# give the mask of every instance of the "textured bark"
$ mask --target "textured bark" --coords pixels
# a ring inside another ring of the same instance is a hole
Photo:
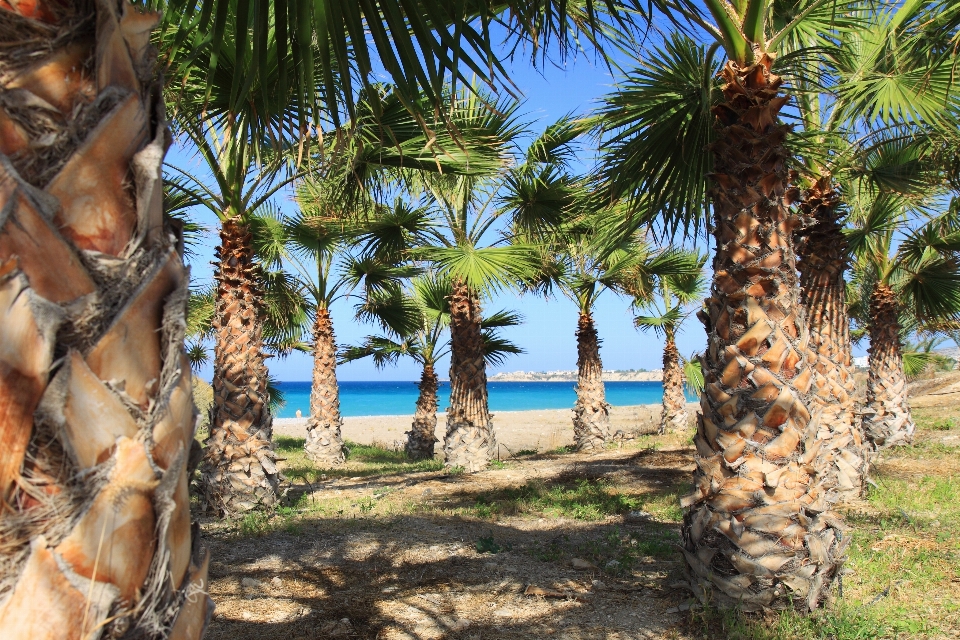
[[[447,412],[447,427],[444,442],[445,464],[450,467],[461,467],[470,472],[479,471],[486,467],[495,454],[497,445],[491,417],[489,412],[483,341],[481,330],[481,308],[477,296],[462,281],[454,281],[450,298],[451,332],[450,402]]]
[[[803,215],[814,223],[802,231],[798,251],[798,266],[801,290],[801,304],[806,311],[810,336],[805,355],[812,374],[811,403],[821,411],[819,439],[823,442],[815,464],[824,487],[836,491],[843,501],[861,497],[865,487],[868,463],[860,424],[856,418],[854,405],[855,383],[853,375],[844,272],[847,267],[846,241],[838,215],[839,198],[830,176],[824,176],[805,192],[800,208]]]
[[[700,315],[709,336],[704,362],[705,385],[695,442],[698,453],[693,493],[680,502],[687,509],[683,527],[683,549],[691,588],[705,603],[748,610],[794,607],[813,610],[821,602],[842,561],[849,539],[839,518],[828,511],[831,499],[820,484],[813,465],[819,446],[819,418],[808,410],[812,373],[804,359],[808,338],[805,319],[800,306],[793,233],[798,221],[788,206],[797,193],[787,187],[785,127],[777,122],[777,114],[788,98],[777,95],[781,80],[769,72],[771,61],[765,55],[757,64],[743,69],[729,61],[723,71],[725,102],[716,108],[719,139],[712,148],[715,160],[712,192],[716,249],[711,293]]]
[[[436,436],[439,380],[431,363],[425,363],[423,369],[420,383],[418,384],[419,394],[416,405],[416,409],[411,430],[405,433],[408,437],[405,449],[407,456],[413,460],[430,459],[434,457],[435,444],[438,440]]]
[[[192,534],[188,477],[196,421],[189,365],[183,352],[188,276],[177,248],[182,240],[163,214],[161,166],[169,137],[148,37],[159,16],[139,13],[127,3],[0,2],[0,248],[0,576],[0,635],[6,640],[96,640],[100,638],[200,638],[214,609],[206,594],[208,557]]]
[[[602,363],[599,352],[599,339],[591,313],[580,312],[576,334],[578,349],[578,374],[576,390],[577,397],[574,409],[573,424],[576,449],[580,451],[603,451],[610,438],[609,429],[609,404],[605,402],[605,391],[602,376]]]
[[[663,358],[663,392],[661,422],[659,432],[663,434],[682,430],[686,428],[689,416],[686,410],[686,398],[683,390],[684,378],[680,355],[675,342],[674,332],[672,328],[667,330]]]
[[[207,509],[219,516],[232,517],[257,508],[271,508],[278,502],[280,477],[272,442],[272,420],[267,389],[268,374],[263,351],[262,324],[260,317],[260,300],[250,232],[247,226],[233,219],[222,224],[220,245],[216,250],[216,311],[213,321],[215,341],[213,375],[214,404],[211,410],[210,431],[202,466],[203,501]]]
[[[869,356],[869,374],[867,384],[867,406],[864,413],[863,424],[866,436],[877,449],[911,444],[915,429],[907,399],[905,375],[901,351],[897,295],[889,286],[880,284],[872,292],[870,303],[870,323],[868,330],[870,339]]]
[[[345,451],[341,433],[342,419],[340,414],[339,389],[336,374],[336,347],[332,321],[329,311],[326,307],[318,307],[314,328],[314,362],[310,402],[311,415],[308,421],[305,449],[308,457],[314,462],[320,464],[339,464],[345,461]]]

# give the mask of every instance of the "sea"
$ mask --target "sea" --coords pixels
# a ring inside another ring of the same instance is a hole
[[[410,415],[414,413],[418,391],[415,381],[341,381],[340,386],[341,415],[346,416]],[[572,408],[576,399],[574,382],[488,382],[490,411],[519,411]],[[622,406],[661,403],[663,390],[661,382],[605,382],[606,401],[614,406]],[[309,415],[310,381],[279,382],[285,403],[276,413],[277,418],[294,418],[299,408],[303,416]],[[446,409],[449,397],[449,382],[442,382],[439,391],[439,403],[441,412]],[[696,401],[697,397],[688,395],[689,401]]]

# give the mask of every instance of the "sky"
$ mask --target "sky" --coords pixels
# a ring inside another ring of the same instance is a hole
[[[503,330],[503,335],[525,349],[526,353],[508,358],[502,366],[488,369],[488,376],[498,372],[569,370],[576,369],[577,355],[575,333],[577,322],[577,305],[562,297],[546,299],[507,291],[484,303],[488,310],[509,309],[520,312],[525,318],[524,325]],[[565,114],[586,112],[595,106],[598,99],[613,90],[614,78],[606,66],[582,55],[562,68],[549,64],[536,71],[530,66],[528,57],[519,56],[505,67],[525,99],[523,112],[537,134]],[[641,333],[633,326],[633,315],[628,300],[608,291],[599,298],[594,315],[601,342],[601,355],[605,369],[661,369],[663,341],[652,333]],[[338,379],[345,381],[374,380],[417,380],[420,372],[415,362],[405,358],[397,366],[379,370],[368,359],[338,366]],[[206,283],[211,281],[213,250],[217,243],[215,220],[212,215],[198,210],[195,218],[207,229],[190,263],[194,282]],[[358,343],[376,329],[353,319],[353,301],[339,299],[331,309],[337,343],[341,345]],[[272,375],[281,381],[305,381],[311,378],[312,359],[309,354],[295,353],[285,358],[271,358],[267,363]],[[690,316],[683,325],[677,341],[681,355],[688,356],[704,350],[706,343],[705,332],[696,317]],[[186,168],[199,166],[189,150],[175,146],[168,155],[167,163]],[[296,207],[288,190],[278,197],[278,204],[287,212]],[[596,150],[585,147],[579,158],[585,168],[590,166]],[[437,368],[444,378],[449,366],[449,358],[445,358]],[[209,381],[212,374],[209,364],[200,374]],[[855,348],[855,355],[864,355],[863,348]],[[629,67],[629,61],[621,56],[620,63]]]

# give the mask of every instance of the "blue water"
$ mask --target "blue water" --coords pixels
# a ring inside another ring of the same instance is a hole
[[[348,381],[340,383],[341,415],[346,416],[413,415],[418,391],[415,382]],[[573,408],[575,400],[574,382],[489,382],[488,387],[491,412]],[[605,386],[607,403],[617,406],[661,403],[663,385],[659,382],[606,382]],[[284,392],[285,405],[277,412],[277,417],[293,418],[299,408],[304,416],[309,415],[310,382],[280,382],[279,387]],[[446,410],[449,397],[449,383],[443,382],[439,391],[440,411]]]

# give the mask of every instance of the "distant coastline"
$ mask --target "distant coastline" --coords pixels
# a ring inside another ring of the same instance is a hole
[[[528,372],[522,371],[497,373],[487,379],[492,382],[575,382],[577,378],[577,372],[573,370],[559,370],[544,372]],[[601,375],[604,382],[662,382],[662,370],[658,369],[653,371],[641,370],[604,370]]]

